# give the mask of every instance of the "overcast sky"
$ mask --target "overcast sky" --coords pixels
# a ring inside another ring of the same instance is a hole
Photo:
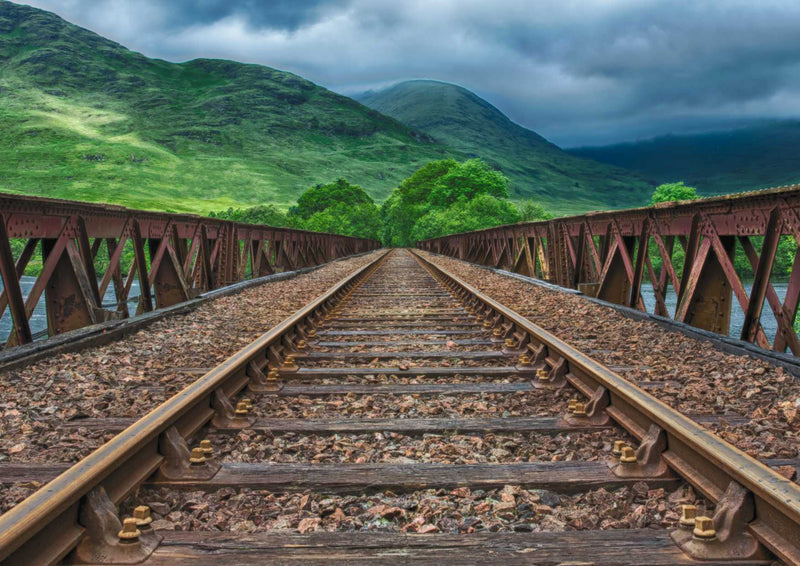
[[[25,3],[56,12],[64,18],[150,56],[178,62],[199,57],[224,58],[264,64],[298,74],[335,91],[349,94],[414,78],[428,78],[457,83],[487,99],[519,123],[566,147],[583,144],[601,144],[662,134],[699,131],[742,124],[756,119],[800,117],[800,0],[788,0],[328,0],[30,0]]]

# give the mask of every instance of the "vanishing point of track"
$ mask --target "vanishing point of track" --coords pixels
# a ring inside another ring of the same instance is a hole
[[[590,560],[597,564],[768,564],[775,556],[789,564],[800,564],[800,487],[706,431],[698,417],[679,414],[633,384],[416,254],[397,250],[380,256],[117,435],[109,442],[0,517],[0,559],[5,564],[97,563],[102,564],[248,564],[296,562],[483,563],[556,564]],[[133,517],[120,520],[116,507],[140,487],[211,491],[226,488],[354,494],[385,491],[396,493],[424,489],[495,489],[510,485],[573,494],[601,487],[611,489],[640,483],[673,490],[686,482],[714,506],[713,516],[695,516],[696,508],[687,505],[676,531],[652,530],[428,534],[343,532],[298,534],[160,533],[149,527],[149,508],[138,506]],[[384,463],[320,464],[230,462],[215,456],[213,444],[203,439],[243,430],[301,434],[380,433],[509,432],[543,435],[604,431],[620,439],[609,452],[589,461],[523,462],[482,464]],[[352,401],[362,395],[394,396],[406,394],[435,398],[441,395],[526,395],[555,416],[489,416],[478,414],[445,418],[360,418],[280,419],[258,413],[259,399],[272,398],[291,404],[295,398],[343,395]]]

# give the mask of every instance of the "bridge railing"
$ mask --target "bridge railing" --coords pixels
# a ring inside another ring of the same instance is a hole
[[[298,230],[240,223],[191,215],[142,211],[116,206],[4,194],[0,194],[0,275],[4,284],[0,296],[0,317],[10,310],[12,325],[5,347],[32,342],[31,318],[40,299],[45,301],[48,336],[110,320],[129,317],[128,302],[136,302],[136,314],[187,301],[206,291],[223,287],[249,278],[316,265],[338,258],[377,249],[381,243],[372,240]],[[23,274],[35,266],[35,280],[25,294],[22,289]],[[107,304],[102,301],[111,286],[115,300]],[[134,282],[138,283],[138,297],[134,296]]]
[[[800,341],[793,327],[800,297],[800,253],[796,250],[800,235],[800,185],[699,200],[665,203],[651,207],[595,213],[499,227],[417,242],[418,248],[538,278],[621,305],[647,311],[642,293],[643,284],[652,286],[653,312],[706,330],[727,335],[730,331],[734,299],[743,315],[740,338],[764,348],[800,355]],[[779,248],[782,254],[790,254],[791,271],[786,275],[773,273]],[[768,336],[761,321],[765,305],[775,317],[777,329],[774,337]],[[736,268],[737,258],[746,261],[748,277]],[[782,298],[773,283],[781,282]]]

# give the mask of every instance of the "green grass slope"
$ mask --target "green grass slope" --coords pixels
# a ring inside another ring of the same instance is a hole
[[[790,184],[800,183],[800,121],[780,121],[727,131],[706,133],[698,135],[664,136],[645,141],[600,147],[575,148],[570,153],[638,171],[657,182],[683,181],[705,195],[722,194]]]
[[[342,177],[361,185],[376,198],[384,198],[400,181],[429,160],[451,156],[462,157],[425,136],[346,97],[334,93],[290,73],[265,67],[218,60],[196,60],[179,64],[150,59],[44,11],[0,0],[0,190],[54,197],[107,202],[152,209],[199,212],[266,202],[289,204],[308,186]]]
[[[641,205],[648,201],[653,186],[637,173],[570,155],[534,132],[516,124],[496,108],[470,91],[452,84],[427,80],[415,80],[401,83],[381,91],[364,93],[355,97],[368,106],[467,154],[480,157],[502,170],[509,177],[511,198],[531,197],[541,201],[556,212],[569,213],[601,208],[614,208]]]

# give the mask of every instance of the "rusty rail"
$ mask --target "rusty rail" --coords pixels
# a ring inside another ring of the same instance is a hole
[[[290,229],[240,223],[191,215],[132,210],[123,207],[5,194],[0,194],[0,272],[4,286],[0,294],[0,317],[9,309],[14,324],[5,347],[28,343],[35,339],[29,323],[34,310],[44,294],[49,336],[109,320],[127,317],[133,281],[139,279],[137,314],[187,301],[204,292],[254,277],[320,264],[335,259],[380,248],[378,241]],[[23,298],[20,281],[31,261],[41,257],[41,271],[27,297]],[[113,309],[105,308],[102,300],[109,286],[113,286],[116,303]],[[132,256],[127,272],[123,272],[123,257]],[[101,273],[97,269],[102,254],[107,265]],[[15,258],[13,242],[19,251]]]
[[[524,223],[441,237],[416,243],[418,248],[485,265],[543,279],[564,287],[575,288],[600,299],[646,311],[641,292],[642,281],[650,280],[656,301],[654,313],[716,333],[728,335],[734,297],[745,315],[740,338],[766,349],[800,355],[800,340],[793,327],[800,299],[800,251],[796,251],[785,298],[781,301],[773,286],[772,272],[781,237],[790,238],[795,249],[800,241],[800,185],[748,193],[627,210],[600,212],[539,222]],[[754,278],[751,293],[747,290],[732,261],[738,245],[752,267]],[[771,342],[760,323],[766,301],[779,326],[775,337]],[[667,308],[666,297],[670,285],[676,294],[677,306],[674,313]],[[764,237],[760,251],[753,237]]]
[[[642,442],[637,452],[637,468],[616,467],[620,474],[643,474],[639,477],[664,474],[667,465],[718,506],[714,521],[717,532],[730,532],[730,549],[714,549],[710,552],[733,552],[727,557],[742,558],[739,550],[747,546],[743,539],[751,535],[787,563],[800,565],[800,487],[607,368],[437,265],[415,254],[468,308],[495,329],[495,337],[512,340],[508,344],[530,355],[529,363],[538,368],[540,388],[557,389],[569,383],[591,400],[587,407],[587,418],[602,418],[606,414]],[[698,558],[710,558],[708,549],[700,548]]]
[[[344,279],[313,301],[152,411],[28,498],[0,517],[0,560],[3,564],[36,565],[54,564],[63,558],[77,545],[85,530],[86,519],[81,514],[87,495],[102,488],[109,499],[117,504],[141,483],[160,468],[185,464],[188,460],[188,449],[184,441],[214,418],[229,399],[248,385],[254,391],[268,386],[262,371],[270,364],[280,365],[287,353],[295,351],[294,344],[312,334],[333,305],[371,274],[387,255],[383,255]],[[201,468],[189,472],[202,473],[208,471]],[[178,455],[177,462],[170,457]]]

